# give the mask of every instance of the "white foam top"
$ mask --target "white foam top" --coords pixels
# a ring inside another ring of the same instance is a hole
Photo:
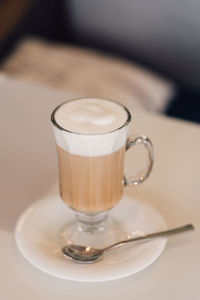
[[[121,105],[111,101],[103,99],[91,98],[81,99],[69,101],[64,104],[56,111],[55,115],[55,119],[58,124],[65,129],[75,133],[86,134],[100,134],[112,131],[122,126],[127,120],[127,113],[125,109]]]
[[[69,101],[63,104],[55,111],[54,119],[58,125],[66,130],[62,130],[55,126],[53,126],[57,144],[66,151],[74,154],[88,156],[97,156],[106,155],[116,151],[125,145],[127,138],[127,133],[128,127],[126,123],[128,119],[128,114],[124,107],[119,104],[109,100],[94,98],[86,98]],[[126,124],[126,126],[122,125]]]

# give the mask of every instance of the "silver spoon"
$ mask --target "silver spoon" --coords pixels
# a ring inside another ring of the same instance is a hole
[[[145,235],[130,239],[121,241],[111,245],[102,249],[95,248],[88,246],[82,246],[78,245],[70,244],[67,245],[62,248],[62,252],[65,256],[74,260],[78,262],[85,263],[91,263],[95,262],[99,260],[103,257],[104,253],[112,248],[123,245],[130,242],[139,241],[147,239],[152,239],[154,238],[167,236],[175,234],[194,229],[194,227],[191,223],[187,225],[183,226],[165,231],[158,232]]]

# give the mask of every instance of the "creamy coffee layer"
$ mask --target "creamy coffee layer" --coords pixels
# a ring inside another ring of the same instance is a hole
[[[53,128],[55,134],[57,145],[66,151],[72,154],[87,156],[100,156],[110,154],[118,150],[124,146],[127,139],[129,114],[123,106],[117,103],[108,100],[95,98],[86,98],[84,99],[72,100],[61,105],[55,112],[54,117],[55,121],[63,130],[55,126]]]
[[[88,157],[71,154],[65,151],[57,145],[57,147],[59,166],[60,192],[62,200],[70,207],[75,210],[88,213],[95,213],[105,211],[116,205],[120,200],[122,193],[123,168],[125,147],[122,148],[115,152],[108,155],[93,157]]]

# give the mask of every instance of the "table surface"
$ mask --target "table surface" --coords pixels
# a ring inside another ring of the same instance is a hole
[[[40,271],[28,263],[17,250],[13,236],[14,227],[19,214],[31,203],[43,195],[57,181],[57,166],[55,144],[51,129],[49,117],[51,112],[56,105],[69,98],[71,96],[59,92],[0,75],[0,97],[1,101],[0,134],[1,140],[0,163],[1,180],[0,225],[0,299],[49,299],[88,299],[134,299],[188,299],[199,299],[200,295],[199,283],[200,273],[200,191],[199,187],[200,153],[200,125],[180,121],[139,111],[133,112],[133,121],[131,127],[131,133],[144,133],[152,138],[155,151],[155,163],[152,175],[144,184],[137,188],[128,188],[126,192],[154,206],[165,217],[168,227],[173,227],[188,223],[193,222],[196,228],[195,232],[188,233],[169,239],[165,250],[159,259],[148,268],[134,275],[121,279],[108,282],[96,283],[79,283],[55,278]],[[130,165],[132,159],[130,154],[128,160]]]

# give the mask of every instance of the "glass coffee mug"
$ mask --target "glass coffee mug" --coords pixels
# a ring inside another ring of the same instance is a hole
[[[153,149],[151,140],[147,137],[142,135],[133,139],[128,137],[128,130],[131,119],[131,115],[127,108],[120,104],[111,100],[95,98],[82,98],[68,101],[56,107],[51,116],[52,124],[57,146],[59,169],[60,195],[63,201],[75,212],[75,216],[74,220],[68,222],[61,230],[60,236],[63,244],[71,243],[75,244],[91,246],[102,247],[120,240],[123,235],[123,225],[109,217],[108,212],[112,208],[119,202],[122,196],[124,187],[129,186],[136,186],[142,183],[149,175],[152,169],[153,161]],[[130,177],[126,177],[123,172],[125,152],[133,146],[139,144],[144,145],[147,150],[148,156],[148,164],[146,170],[138,178]]]

